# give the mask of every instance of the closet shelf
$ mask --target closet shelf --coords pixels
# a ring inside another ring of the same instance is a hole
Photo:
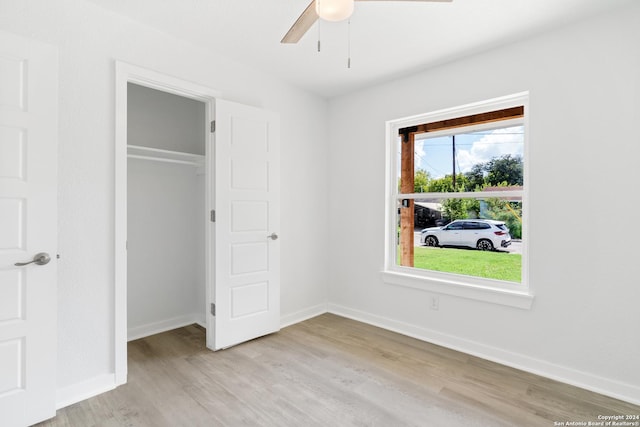
[[[200,167],[205,165],[205,155],[200,155],[180,152],[141,146],[131,145],[127,145],[127,157],[137,159],[170,163],[189,165]]]

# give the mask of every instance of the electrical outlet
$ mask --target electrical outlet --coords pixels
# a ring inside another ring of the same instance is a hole
[[[439,296],[435,295],[433,296],[431,296],[431,309],[435,311],[438,311],[439,309]]]

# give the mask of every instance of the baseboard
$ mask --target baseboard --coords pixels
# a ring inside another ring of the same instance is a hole
[[[188,315],[180,316],[156,322],[134,327],[128,329],[127,340],[130,341],[174,329],[186,326],[196,323],[201,325],[202,319],[202,315],[199,313],[193,313]]]
[[[280,327],[283,328],[309,319],[325,313],[327,312],[327,304],[323,303],[315,306],[309,307],[305,309],[301,310],[282,316],[280,322]]]
[[[98,395],[116,388],[115,374],[105,374],[100,376],[89,379],[76,384],[58,389],[56,393],[56,410],[58,410],[84,400]]]
[[[204,312],[196,314],[194,314],[195,318],[194,324],[195,323],[202,327],[206,329],[206,316]]]
[[[551,363],[495,347],[445,334],[428,329],[369,313],[334,304],[329,303],[327,308],[328,312],[375,326],[438,345],[488,360],[578,387],[634,404],[640,405],[640,387],[616,381]]]

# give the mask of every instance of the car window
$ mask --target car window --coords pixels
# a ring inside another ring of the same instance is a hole
[[[445,227],[446,230],[459,230],[463,228],[462,223],[460,222],[454,222]]]
[[[496,224],[497,225],[495,226],[501,230],[507,230],[507,226],[506,228],[505,224]]]
[[[480,229],[490,229],[491,227],[491,225],[483,222],[484,223],[477,223],[477,228]]]
[[[473,230],[478,229],[478,223],[466,221],[463,224],[463,229],[468,230]]]

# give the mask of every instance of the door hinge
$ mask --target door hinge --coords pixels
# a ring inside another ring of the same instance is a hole
[[[211,133],[215,133],[216,125],[215,119],[214,121],[211,121],[210,126],[210,131]]]
[[[211,210],[210,215],[210,220],[211,222],[215,222],[216,221],[216,217],[215,210]]]
[[[210,311],[212,316],[213,316],[217,315],[215,313],[216,310],[215,309],[215,303],[211,303],[210,306]]]

